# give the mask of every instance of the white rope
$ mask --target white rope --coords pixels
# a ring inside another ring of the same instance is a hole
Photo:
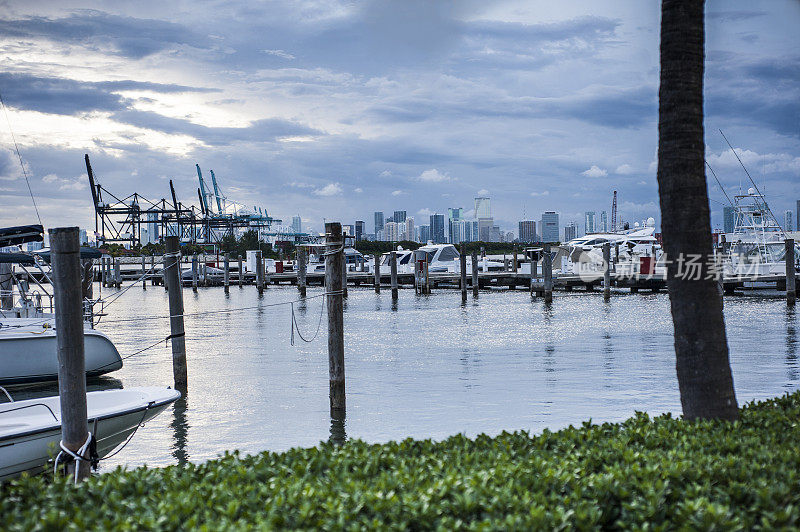
[[[79,448],[77,452],[73,452],[65,446],[63,440],[60,440],[59,445],[61,449],[55,460],[54,471],[54,475],[56,475],[58,471],[58,466],[63,454],[65,453],[73,458],[76,462],[74,472],[74,482],[76,486],[78,484],[79,470],[80,466],[78,462],[82,461],[91,463],[91,458],[86,458],[84,455],[91,445],[93,438],[92,432],[89,432],[85,443]]]

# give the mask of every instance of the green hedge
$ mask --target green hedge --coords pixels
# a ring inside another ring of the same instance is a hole
[[[0,490],[0,522],[3,529],[193,529],[263,528],[340,529],[544,529],[609,527],[631,529],[764,529],[800,527],[800,392],[743,408],[741,422],[685,422],[665,415],[651,420],[645,413],[619,424],[585,425],[533,437],[523,432],[468,438],[456,435],[441,442],[407,440],[375,445],[353,440],[339,447],[328,443],[311,448],[246,456],[233,453],[201,465],[155,469],[118,470],[97,476],[76,489],[63,479],[52,483],[45,478],[22,478]]]

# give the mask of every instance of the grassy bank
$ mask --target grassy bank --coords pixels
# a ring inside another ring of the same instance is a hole
[[[643,413],[621,424],[583,425],[533,437],[522,432],[470,439],[458,435],[441,442],[407,440],[374,446],[356,440],[339,447],[331,445],[244,457],[234,453],[201,465],[179,468],[119,470],[98,476],[76,489],[63,480],[51,482],[44,478],[23,478],[0,490],[0,522],[5,529],[122,528],[193,528],[203,525],[213,530],[252,525],[268,528],[452,528],[535,529],[616,527],[753,529],[800,526],[800,392],[743,408],[741,421],[733,424],[717,422],[688,423],[664,415],[653,420]]]

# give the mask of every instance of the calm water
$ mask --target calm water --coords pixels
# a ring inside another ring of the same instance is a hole
[[[462,305],[459,291],[439,290],[428,296],[415,296],[412,290],[401,290],[399,302],[393,306],[388,289],[377,295],[370,288],[350,289],[345,311],[347,414],[344,426],[331,422],[328,405],[328,374],[325,321],[315,342],[290,345],[290,306],[266,306],[298,298],[295,287],[270,287],[260,300],[253,286],[232,287],[228,297],[220,287],[184,291],[186,313],[247,307],[256,309],[186,318],[189,397],[147,424],[124,451],[103,466],[167,465],[186,460],[200,462],[236,448],[248,453],[314,445],[332,435],[377,442],[408,437],[440,439],[461,432],[471,435],[521,429],[537,432],[591,420],[598,422],[624,420],[636,411],[680,413],[667,294],[618,294],[605,304],[601,294],[558,292],[550,309],[523,291],[488,291]],[[778,296],[741,296],[726,298],[725,309],[736,390],[740,403],[781,394],[799,387],[797,317]],[[162,287],[148,287],[147,292],[135,287],[108,308],[109,315],[99,327],[112,338],[124,356],[169,335],[167,319],[111,323],[115,320],[167,314],[167,296]],[[171,349],[163,344],[125,362],[124,368],[112,375],[124,386],[172,385]],[[303,335],[312,336],[319,320],[321,297],[294,306]],[[321,293],[321,288],[313,288],[308,296]]]

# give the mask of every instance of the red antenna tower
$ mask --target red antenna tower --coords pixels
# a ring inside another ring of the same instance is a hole
[[[617,232],[617,193],[616,189],[613,193],[612,209],[611,218],[611,232]]]

